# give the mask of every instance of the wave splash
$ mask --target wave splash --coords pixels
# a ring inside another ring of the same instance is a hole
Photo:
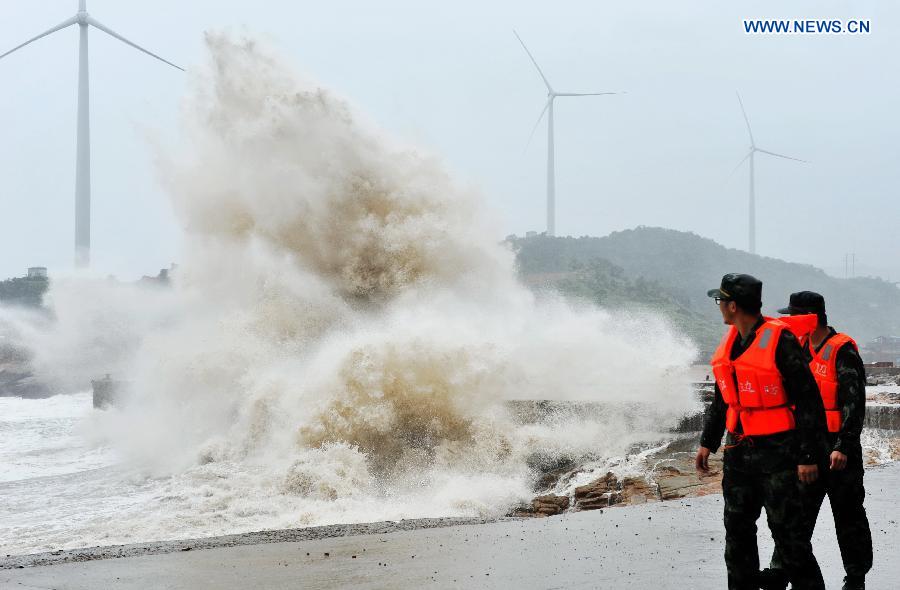
[[[531,495],[535,475],[528,462],[535,456],[615,456],[637,443],[657,440],[678,416],[695,407],[685,370],[695,354],[694,347],[658,316],[609,312],[550,297],[538,299],[517,281],[514,257],[482,208],[478,194],[455,184],[435,157],[389,139],[336,94],[297,74],[256,41],[209,33],[209,64],[195,72],[185,109],[183,147],[160,157],[160,170],[185,231],[183,258],[168,292],[117,291],[102,282],[62,281],[54,284],[49,300],[58,313],[57,331],[77,324],[78,332],[57,341],[67,345],[34,350],[38,367],[75,366],[92,341],[117,343],[103,348],[106,365],[129,376],[131,403],[96,417],[93,427],[168,492],[156,497],[156,535],[198,533],[435,515],[498,514]],[[610,404],[601,420],[525,425],[511,418],[503,402],[514,399],[582,400]],[[126,517],[118,538],[129,536]],[[78,307],[78,321],[63,318]]]

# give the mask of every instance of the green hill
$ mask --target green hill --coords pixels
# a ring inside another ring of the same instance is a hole
[[[722,275],[728,272],[744,272],[759,277],[764,283],[764,312],[772,314],[787,303],[790,292],[801,290],[818,291],[825,296],[831,325],[849,333],[863,343],[881,335],[900,334],[900,290],[895,284],[876,278],[837,279],[810,265],[791,263],[727,248],[695,234],[659,228],[640,227],[599,238],[548,237],[543,235],[512,240],[523,279],[533,283],[535,277],[553,277],[553,286],[573,295],[588,296],[601,305],[618,308],[627,302],[660,310],[681,326],[706,350],[711,349],[723,331],[718,311],[706,294],[707,290],[718,285]]]
[[[21,277],[0,281],[0,303],[23,306],[34,307],[41,307],[43,297],[48,288],[49,284],[47,277]]]

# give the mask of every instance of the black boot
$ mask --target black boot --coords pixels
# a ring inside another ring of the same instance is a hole
[[[864,577],[846,576],[844,580],[843,590],[865,590],[865,581]]]
[[[759,574],[759,587],[763,590],[786,590],[788,585],[788,579],[784,570],[771,568],[763,569]]]

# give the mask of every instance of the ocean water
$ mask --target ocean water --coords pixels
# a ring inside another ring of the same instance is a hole
[[[315,464],[316,475],[305,484],[319,486],[299,493],[266,462],[223,460],[194,465],[176,474],[155,475],[129,461],[96,432],[105,421],[122,418],[119,409],[95,410],[88,392],[36,400],[0,397],[0,552],[4,555],[113,544],[197,537],[271,529],[421,517],[475,515],[500,516],[514,503],[531,497],[527,477],[507,472],[448,474],[443,478],[430,474],[405,489],[388,485],[379,490],[371,488],[364,465],[356,475],[345,473],[359,456],[346,449],[334,449],[329,461]],[[622,456],[582,455],[584,478],[610,469],[637,476],[644,467],[640,453],[624,460]],[[880,433],[866,431],[863,441],[869,456],[878,463],[891,462],[890,440]],[[585,424],[562,423],[528,427],[531,434],[546,442],[568,438],[561,430],[591,428]],[[896,392],[897,386],[870,387],[868,392]]]
[[[82,393],[35,400],[0,398],[0,464],[3,478],[0,485],[0,554],[17,554],[100,545],[185,538],[314,525],[423,517],[476,515],[500,516],[517,502],[531,498],[527,468],[486,469],[443,473],[423,471],[417,480],[373,485],[364,457],[351,447],[334,446],[317,455],[314,462],[280,471],[267,460],[223,460],[200,462],[176,473],[154,474],[143,465],[138,467],[96,433],[106,421],[124,418],[118,409],[94,410],[90,394]],[[595,425],[570,423],[527,427],[525,432],[543,452],[552,452],[560,440],[576,440],[562,431],[574,428],[585,437]],[[590,467],[595,469],[602,458],[593,454]]]
[[[0,396],[0,484],[37,478],[69,474],[106,467],[116,462],[116,454],[112,449],[92,446],[82,430],[91,412],[91,397],[89,393],[62,395],[46,399],[26,399]]]

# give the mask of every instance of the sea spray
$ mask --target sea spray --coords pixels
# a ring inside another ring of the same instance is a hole
[[[254,41],[209,34],[210,64],[193,73],[193,90],[184,108],[184,144],[160,158],[160,169],[185,232],[185,248],[170,291],[109,294],[118,287],[97,281],[54,283],[50,296],[59,329],[70,329],[39,363],[51,371],[53,356],[65,359],[68,368],[84,353],[88,369],[102,374],[104,357],[129,381],[129,401],[123,408],[97,414],[90,426],[126,457],[122,470],[101,477],[118,518],[99,527],[96,518],[72,512],[62,516],[71,538],[55,532],[56,545],[223,533],[275,527],[441,515],[501,514],[533,492],[532,457],[618,456],[635,444],[659,440],[680,415],[696,407],[685,371],[696,350],[659,316],[610,312],[549,295],[538,299],[516,280],[513,253],[501,243],[477,193],[456,186],[435,157],[388,139],[333,92],[299,76]],[[512,420],[503,402],[516,399],[545,399],[602,402],[608,410],[595,419],[524,425]],[[41,532],[20,541],[37,545]]]
[[[131,370],[135,354],[146,335],[159,327],[177,320],[176,314],[180,313],[179,298],[170,290],[152,285],[122,283],[115,280],[81,276],[54,275],[50,288],[44,297],[44,307],[39,309],[0,306],[0,337],[2,344],[27,359],[27,366],[48,389],[50,393],[70,393],[90,389],[90,380],[110,373],[118,378]]]

